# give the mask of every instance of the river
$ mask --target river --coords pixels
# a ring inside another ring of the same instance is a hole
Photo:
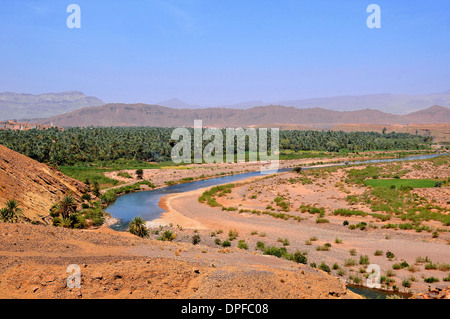
[[[159,218],[164,211],[159,205],[161,198],[167,195],[191,191],[207,187],[211,187],[222,184],[233,183],[250,177],[261,176],[265,176],[259,171],[251,172],[202,180],[170,186],[153,190],[126,194],[118,197],[114,203],[107,207],[106,211],[113,217],[119,219],[119,222],[110,227],[116,230],[124,230],[128,227],[128,223],[136,216],[141,216],[144,220],[149,221]],[[440,156],[445,154],[429,154],[425,155],[421,155],[390,159],[380,159],[357,161],[348,162],[352,165],[371,163],[394,162],[427,159]],[[341,163],[326,165],[327,167],[340,166],[346,165],[347,161]],[[279,169],[279,172],[285,172],[291,170],[290,168]],[[314,169],[305,166],[303,169]]]

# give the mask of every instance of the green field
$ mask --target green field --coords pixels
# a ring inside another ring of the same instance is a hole
[[[391,187],[393,184],[397,188],[409,186],[413,188],[431,188],[435,187],[436,181],[431,179],[368,179],[364,181],[364,185],[369,185],[373,187]]]

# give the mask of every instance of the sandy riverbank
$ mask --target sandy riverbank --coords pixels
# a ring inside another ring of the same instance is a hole
[[[438,264],[450,264],[450,236],[448,232],[440,233],[439,238],[433,238],[431,233],[425,232],[418,233],[413,230],[404,230],[382,229],[383,223],[372,217],[347,217],[335,216],[328,214],[336,208],[356,208],[370,213],[370,208],[363,205],[350,205],[346,198],[348,194],[362,194],[364,190],[361,186],[345,186],[345,191],[336,185],[344,179],[345,167],[332,174],[320,177],[311,184],[288,183],[289,180],[296,177],[295,173],[284,173],[268,178],[251,178],[240,182],[227,196],[218,198],[218,202],[226,207],[237,207],[241,209],[262,209],[271,204],[276,196],[283,194],[295,208],[288,213],[305,218],[301,222],[277,219],[270,216],[259,216],[251,213],[225,212],[218,208],[213,208],[198,202],[198,198],[205,189],[164,197],[159,205],[167,210],[159,219],[152,222],[149,226],[166,225],[180,226],[185,229],[198,230],[206,244],[214,246],[214,239],[209,234],[223,229],[222,241],[229,230],[236,230],[239,234],[238,240],[245,240],[252,251],[260,252],[255,250],[257,241],[262,241],[267,245],[281,246],[279,239],[287,238],[290,244],[286,248],[290,251],[299,250],[308,252],[308,263],[313,262],[317,264],[324,262],[330,266],[336,263],[345,274],[339,277],[347,281],[350,275],[364,280],[364,265],[357,264],[361,255],[368,256],[371,262],[380,266],[383,276],[390,273],[390,278],[395,281],[394,285],[401,290],[415,292],[424,292],[430,287],[448,286],[442,279],[448,276],[449,271],[429,270],[424,268],[424,264],[416,262],[417,258],[428,258]],[[409,171],[404,175],[410,178],[418,177],[425,178],[437,175],[448,176],[448,167],[431,167],[429,162],[421,162],[421,169],[413,162],[402,164],[402,168]],[[316,223],[316,216],[295,210],[300,204],[311,205],[318,205],[326,210],[329,223],[321,224]],[[430,199],[443,204],[449,205],[443,198],[448,195],[448,188],[437,189],[417,190],[418,193],[427,192]],[[362,221],[378,226],[375,228],[368,228],[363,231],[349,229],[341,224],[347,219],[352,225]],[[393,270],[392,265],[405,261],[411,265],[410,269]],[[331,242],[332,248],[328,251],[317,251],[317,247]],[[424,278],[438,277],[439,283],[429,284],[424,282]],[[423,222],[432,227],[446,228],[436,221]],[[343,264],[350,259],[355,259],[356,265],[348,268]],[[387,259],[385,254],[389,250],[396,255],[392,260]],[[412,287],[402,287],[403,280],[409,280]],[[318,239],[310,244],[305,243],[313,237]],[[350,254],[351,249],[356,249],[356,257]],[[382,256],[375,256],[376,250],[382,251]],[[403,222],[394,218],[390,223]],[[335,243],[336,238],[340,239],[342,243]]]

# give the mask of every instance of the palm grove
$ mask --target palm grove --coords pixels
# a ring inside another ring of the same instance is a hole
[[[123,159],[156,162],[170,161],[171,149],[177,143],[171,139],[172,128],[132,127],[119,127],[97,128],[71,128],[64,130],[53,128],[44,130],[10,131],[0,131],[0,144],[40,162],[56,165],[73,165],[77,163],[85,163]],[[430,137],[401,133],[354,132],[332,131],[280,131],[280,151],[295,151],[358,152],[372,150],[416,150],[429,148]],[[204,141],[204,147],[209,141]]]

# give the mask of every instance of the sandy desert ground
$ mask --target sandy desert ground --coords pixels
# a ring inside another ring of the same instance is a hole
[[[267,246],[285,247],[290,253],[298,250],[306,253],[309,264],[314,263],[318,265],[323,262],[331,268],[336,263],[337,267],[330,272],[345,283],[365,283],[367,263],[359,264],[361,256],[367,256],[370,264],[380,265],[382,276],[388,278],[388,283],[383,284],[383,289],[397,289],[404,292],[417,293],[436,287],[445,288],[449,284],[443,279],[449,277],[450,269],[450,228],[435,220],[421,221],[420,226],[429,227],[429,231],[422,231],[382,228],[389,224],[403,224],[408,222],[393,215],[387,222],[373,216],[342,216],[333,214],[334,210],[341,209],[359,210],[368,213],[373,213],[370,206],[364,203],[353,203],[346,199],[348,195],[363,195],[367,190],[366,186],[350,184],[345,182],[348,172],[356,167],[342,167],[329,171],[305,171],[300,174],[292,172],[283,173],[264,178],[252,178],[236,183],[229,194],[216,197],[217,202],[222,206],[233,210],[225,210],[220,207],[211,207],[204,203],[199,203],[199,198],[206,189],[168,196],[161,201],[160,206],[167,210],[161,218],[147,224],[155,230],[160,225],[166,228],[172,228],[179,236],[179,240],[190,241],[194,231],[199,233],[203,244],[213,247],[218,247],[215,242],[218,237],[220,242],[227,240],[229,230],[235,230],[239,234],[230,247],[236,247],[239,240],[244,240],[250,252],[262,254],[261,250],[256,248],[258,242],[263,242]],[[448,178],[450,174],[448,162],[437,166],[431,161],[414,161],[405,163],[389,163],[377,164],[385,174],[400,172],[403,178]],[[446,215],[450,213],[450,187],[418,188],[411,191],[428,202],[441,207],[440,213]],[[300,207],[311,207],[324,208],[326,223],[317,223],[317,215],[301,211]],[[270,211],[287,214],[288,219],[275,218],[267,214],[258,214],[254,211]],[[347,220],[351,226],[364,221],[367,225],[364,230],[352,229],[342,223]],[[283,212],[274,200],[278,197],[289,203],[289,208]],[[435,277],[439,279],[438,283],[425,283],[424,278]],[[393,265],[407,262],[408,266],[394,271]],[[328,243],[332,246],[327,250],[318,250]],[[396,256],[390,259],[385,256],[388,251]],[[429,269],[428,264],[435,265],[437,269]],[[409,287],[402,286],[404,281],[409,282]],[[367,166],[363,165],[355,168],[363,170]],[[438,229],[438,237],[432,234]],[[302,183],[307,178],[310,182]],[[352,256],[350,250],[356,251]]]
[[[258,255],[233,249],[226,252],[202,245],[158,241],[153,239],[143,239],[125,232],[116,232],[104,226],[96,230],[73,230],[57,227],[38,225],[0,223],[0,298],[76,298],[162,298],[166,299],[181,298],[352,298],[360,298],[346,289],[344,285],[333,277],[304,265],[297,265],[280,259]],[[74,264],[79,267],[81,276],[81,288],[69,288],[67,282],[71,272],[67,272],[68,266]]]

